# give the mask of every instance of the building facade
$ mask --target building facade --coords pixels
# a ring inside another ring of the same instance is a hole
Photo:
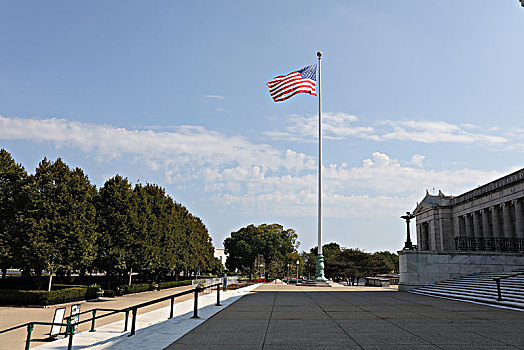
[[[225,254],[225,252],[224,248],[214,248],[214,257],[218,258],[224,267],[225,267],[225,265],[227,257]]]
[[[458,196],[448,196],[439,191],[438,195],[426,194],[425,198],[417,206],[414,212],[416,226],[418,249],[405,249],[399,252],[400,275],[399,290],[407,290],[436,283],[448,279],[478,273],[495,273],[499,274],[510,273],[524,269],[524,169],[520,170],[472,190]]]
[[[515,172],[458,196],[448,196],[439,191],[439,195],[432,195],[427,192],[425,197],[413,212],[416,218],[416,228],[418,247],[420,251],[438,251],[451,252],[455,251],[470,252],[510,252],[515,253],[524,252],[524,169]]]

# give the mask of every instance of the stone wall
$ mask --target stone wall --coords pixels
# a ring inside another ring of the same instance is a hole
[[[403,250],[399,252],[400,275],[399,290],[407,290],[426,285],[430,285],[440,281],[463,276],[475,273],[488,272],[507,273],[520,269],[524,269],[524,254],[520,253],[477,252],[473,253],[467,252],[448,252],[426,251]]]

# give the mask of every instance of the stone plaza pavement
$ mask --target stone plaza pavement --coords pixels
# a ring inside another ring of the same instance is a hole
[[[404,349],[524,349],[524,312],[394,291],[386,288],[324,288],[276,285],[262,285],[255,290],[219,312],[166,348],[168,350],[193,349]]]

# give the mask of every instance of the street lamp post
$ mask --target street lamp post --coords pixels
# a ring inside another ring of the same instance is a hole
[[[406,250],[413,250],[414,248],[410,236],[410,220],[416,217],[415,216],[415,215],[409,212],[406,212],[406,215],[400,217],[405,220],[407,225],[407,237],[404,248]]]
[[[297,269],[296,280],[296,285],[298,285],[299,273],[299,263],[300,263],[298,259],[296,262]]]
[[[289,280],[289,273],[290,265],[288,262],[287,267],[288,267],[287,274],[287,283],[291,282]]]

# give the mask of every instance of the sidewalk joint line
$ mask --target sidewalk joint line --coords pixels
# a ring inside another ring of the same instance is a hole
[[[304,292],[314,303],[318,305],[318,306],[332,321],[336,323],[339,328],[353,341],[362,349],[364,349],[364,347],[355,339],[351,336],[347,330],[346,330],[330,315],[329,314],[319,303],[310,296],[308,292]],[[327,292],[328,295],[331,293]]]
[[[278,291],[279,290],[275,291],[275,294],[271,311],[270,316],[264,337],[263,343],[262,346],[262,350],[265,348],[265,344],[267,335],[269,330],[269,327],[271,322],[272,316],[274,309],[276,300],[276,296],[277,296]]]
[[[374,313],[372,311],[366,310],[357,305],[351,303],[350,301],[340,297],[333,295],[336,298],[340,299],[361,310],[365,312],[367,312],[385,321],[390,324],[407,332],[416,337],[440,349],[444,349],[436,344],[435,344],[430,341],[425,339],[402,327],[394,323],[387,319],[385,319]],[[333,292],[326,292],[330,294]]]

